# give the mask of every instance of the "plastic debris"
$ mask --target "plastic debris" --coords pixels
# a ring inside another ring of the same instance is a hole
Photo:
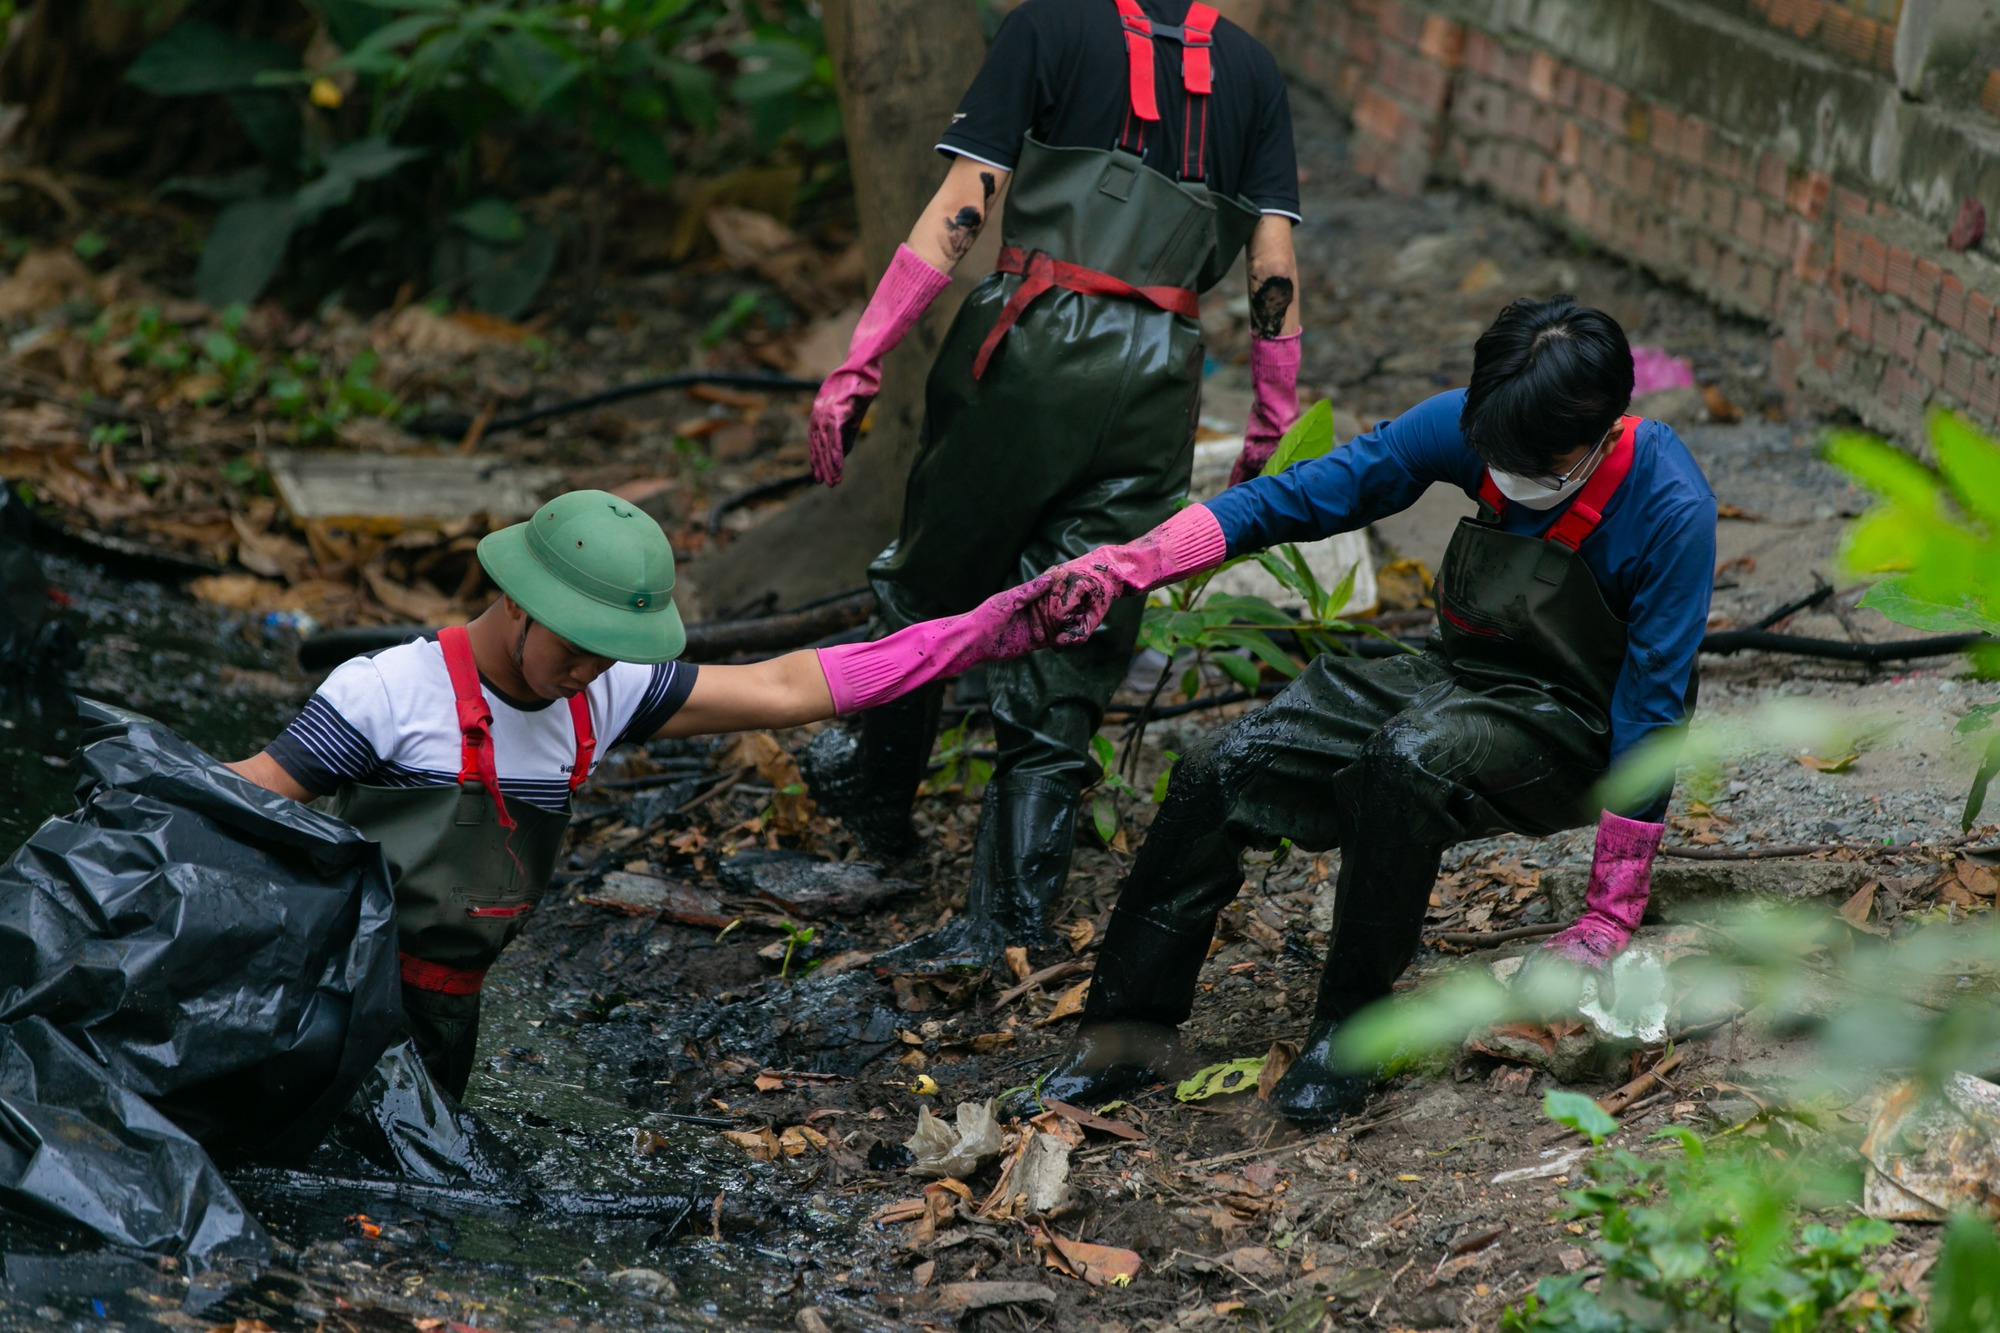
[[[1178,1084],[1175,1090],[1175,1098],[1183,1103],[1202,1101],[1218,1096],[1257,1091],[1266,1056],[1254,1056],[1211,1065],[1200,1069]]]
[[[199,1149],[233,1161],[301,1158],[319,1142],[401,1028],[392,894],[381,850],[351,827],[238,778],[163,725],[86,701],[78,812],[44,823],[0,870],[0,1030],[10,1030],[8,1094],[30,1107],[53,1086],[74,1087],[57,1102],[76,1117],[61,1151],[105,1155],[62,1171],[50,1144],[14,1124],[4,1131],[7,1205],[73,1217],[108,1237],[159,1252],[236,1252],[255,1228]],[[61,1045],[27,1036],[39,1018],[63,1034]],[[138,1170],[136,1152],[176,1168]]]
[[[913,1176],[964,1179],[1001,1151],[1004,1136],[994,1114],[994,1101],[990,1099],[984,1102],[964,1102],[956,1108],[954,1126],[933,1115],[927,1107],[919,1107],[916,1130],[904,1144],[916,1158],[908,1170]]]
[[[1907,1081],[1890,1088],[1879,1100],[1860,1150],[1865,1166],[1863,1209],[1869,1216],[1894,1221],[1941,1222],[1956,1210],[1972,1208],[1992,1219],[2000,1219],[2000,1085],[1956,1073],[1929,1096],[1920,1082]]]
[[[1692,387],[1695,382],[1692,364],[1686,359],[1674,356],[1661,347],[1646,345],[1637,345],[1632,348],[1634,371],[1633,397],[1671,389]]]

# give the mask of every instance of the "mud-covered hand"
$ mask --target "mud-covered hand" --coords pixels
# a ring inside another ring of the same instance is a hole
[[[934,268],[905,245],[900,246],[857,325],[844,361],[823,383],[815,399],[809,425],[809,447],[814,478],[830,487],[840,483],[845,455],[852,449],[861,423],[880,386],[883,357],[898,344],[950,282],[950,276]]]
[[[1051,638],[1041,607],[1052,583],[1052,572],[992,596],[968,613],[916,624],[872,643],[843,645],[816,650],[838,717],[889,702],[937,679],[959,674],[974,666],[1021,656],[1049,645]]]
[[[1053,568],[1045,578],[1052,580],[1039,613],[1055,646],[1082,644],[1097,629],[1118,597],[1145,592],[1222,563],[1227,557],[1227,542],[1219,522],[1205,505],[1190,505],[1133,543],[1103,547]]]
[[[1641,920],[1649,897],[1651,868],[1663,837],[1666,825],[1628,819],[1606,811],[1601,815],[1583,913],[1578,920],[1548,940],[1544,947],[1581,966],[1599,967],[1625,948]]]
[[[1302,332],[1269,339],[1253,336],[1250,361],[1254,403],[1246,425],[1243,448],[1232,469],[1228,484],[1232,486],[1259,476],[1299,414],[1297,388],[1297,376],[1300,363]]]

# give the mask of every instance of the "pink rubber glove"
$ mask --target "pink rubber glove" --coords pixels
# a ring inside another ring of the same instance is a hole
[[[1050,629],[1053,642],[1062,647],[1082,643],[1099,627],[1116,598],[1135,593],[1143,593],[1222,563],[1227,557],[1227,542],[1219,522],[1205,505],[1189,505],[1132,544],[1103,547],[1058,566],[1043,577],[1053,580],[1040,614]]]
[[[842,645],[816,650],[838,717],[894,700],[932,681],[961,673],[976,665],[1017,657],[1048,646],[1051,637],[1040,605],[1053,580],[1053,571],[994,595],[970,612],[918,624],[871,643]]]
[[[1297,376],[1301,357],[1302,332],[1274,339],[1253,337],[1250,362],[1254,401],[1245,432],[1243,448],[1233,467],[1228,484],[1232,486],[1259,476],[1276,450],[1282,438],[1298,418]]]
[[[836,486],[842,478],[844,457],[852,448],[861,423],[880,388],[882,359],[898,344],[950,282],[949,274],[941,273],[904,245],[898,248],[855,329],[845,361],[823,383],[814,402],[809,425],[809,444],[813,476],[826,486]]]
[[[1600,818],[1584,911],[1577,921],[1548,940],[1543,947],[1554,950],[1571,963],[1597,968],[1624,949],[1641,920],[1649,898],[1651,866],[1666,830],[1664,824],[1630,820],[1607,811]]]

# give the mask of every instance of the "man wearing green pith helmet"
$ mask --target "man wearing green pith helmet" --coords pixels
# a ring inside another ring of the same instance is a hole
[[[753,665],[696,667],[675,661],[686,636],[673,600],[674,556],[657,522],[603,491],[578,491],[553,499],[529,520],[484,537],[477,555],[501,595],[471,623],[348,662],[330,674],[295,720],[265,750],[230,767],[253,782],[298,800],[332,797],[334,811],[383,845],[396,890],[405,1015],[418,1049],[440,1084],[462,1097],[471,1071],[484,975],[546,892],[568,827],[570,798],[601,755],[620,742],[802,724],[870,707],[978,663],[1043,646],[1038,627],[1016,625],[1013,611],[1040,592],[1040,580],[1003,593],[965,615],[920,624],[876,643],[794,653]]]

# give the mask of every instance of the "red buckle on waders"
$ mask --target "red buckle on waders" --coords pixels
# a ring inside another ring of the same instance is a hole
[[[995,272],[1023,277],[1023,281],[1002,309],[973,361],[972,378],[980,379],[1001,340],[1037,298],[1056,287],[1088,295],[1139,301],[1193,319],[1199,319],[1199,299],[1192,289],[1172,287],[1138,287],[1107,274],[1058,260],[1041,251],[1025,252],[1015,246],[1002,250]]]
[[[488,968],[463,968],[432,962],[402,952],[399,957],[402,982],[414,988],[443,995],[466,995],[479,993]]]

